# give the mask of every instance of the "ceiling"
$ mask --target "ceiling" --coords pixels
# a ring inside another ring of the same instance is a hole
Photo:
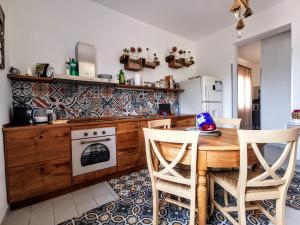
[[[261,58],[261,41],[257,41],[239,47],[238,50],[238,57],[251,62],[255,64],[260,64]]]
[[[193,41],[196,41],[232,24],[233,20],[229,10],[233,0],[91,0],[112,9],[144,22],[160,28]],[[257,13],[285,0],[251,0],[250,3],[255,13]]]

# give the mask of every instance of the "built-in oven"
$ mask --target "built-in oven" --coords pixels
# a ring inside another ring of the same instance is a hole
[[[75,130],[71,132],[72,146],[72,160],[73,176],[75,176],[99,170],[107,168],[116,166],[116,142],[115,138],[116,132],[115,127],[109,127],[105,128],[101,128],[82,130]]]

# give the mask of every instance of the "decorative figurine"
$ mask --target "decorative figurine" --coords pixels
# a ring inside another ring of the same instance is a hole
[[[216,125],[212,117],[208,112],[203,112],[205,113],[198,114],[196,118],[197,127],[203,131],[211,131],[216,130]]]

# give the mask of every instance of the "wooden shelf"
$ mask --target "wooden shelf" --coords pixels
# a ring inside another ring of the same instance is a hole
[[[153,91],[157,90],[164,91],[183,92],[185,90],[181,89],[176,89],[164,88],[152,87],[136,85],[124,85],[113,83],[101,82],[101,79],[97,78],[88,78],[85,80],[81,79],[83,78],[75,77],[71,77],[69,78],[65,75],[60,75],[57,77],[50,78],[33,76],[25,75],[7,75],[8,79],[15,81],[24,81],[33,82],[54,83],[54,82],[71,83],[86,84],[93,85],[112,86],[118,89],[133,89],[144,90]]]
[[[38,82],[46,82],[44,83],[53,82],[54,80],[54,78],[41,77],[25,75],[9,75],[8,73],[7,77],[11,80],[17,81],[21,81]]]
[[[132,85],[122,85],[118,84],[116,85],[118,89],[119,88],[130,89],[135,89],[150,90],[158,90],[169,91],[182,92],[185,90],[181,89],[174,89],[166,88],[150,87],[146,86]]]

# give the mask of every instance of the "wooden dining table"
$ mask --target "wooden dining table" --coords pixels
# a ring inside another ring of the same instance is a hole
[[[221,132],[221,136],[216,137],[212,136],[199,136],[198,143],[197,176],[197,190],[198,224],[201,225],[206,225],[207,216],[208,196],[208,182],[207,175],[210,168],[238,168],[240,165],[240,151],[238,139],[237,130],[228,128],[218,128]],[[172,143],[159,143],[160,149],[162,154],[166,160],[172,161],[177,154],[181,145],[176,144]],[[249,148],[248,157],[249,165],[255,165],[257,162],[254,152]],[[185,165],[190,165],[189,154],[187,152],[185,157],[184,155],[179,163]],[[169,130],[184,130],[187,128],[180,128],[172,128]]]

